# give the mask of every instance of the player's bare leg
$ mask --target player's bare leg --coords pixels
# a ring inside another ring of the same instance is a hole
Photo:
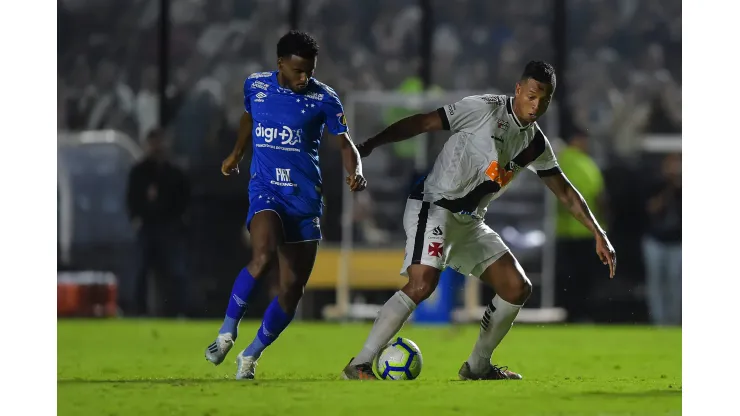
[[[382,347],[386,345],[401,328],[418,304],[429,297],[437,287],[441,271],[431,266],[420,264],[411,264],[407,270],[409,281],[402,289],[394,294],[382,307],[376,319],[369,335],[360,353],[350,361],[343,371],[343,378],[348,379],[376,379],[372,369],[372,361]]]
[[[250,345],[237,357],[237,379],[253,379],[255,375],[255,368],[258,360],[266,348],[273,343],[291,322],[313,268],[317,252],[318,245],[317,241],[281,244],[278,251],[280,286],[279,292],[268,307],[257,335]]]
[[[215,341],[206,348],[205,355],[206,359],[215,365],[219,365],[224,359],[233,346],[238,334],[238,328],[239,322],[246,311],[247,299],[257,280],[266,275],[272,267],[276,266],[277,249],[282,237],[282,223],[279,216],[273,211],[262,211],[254,215],[250,225],[250,229],[252,248],[252,258],[248,265],[240,272],[234,283],[224,322]]]
[[[278,296],[278,301],[280,305],[287,313],[294,314],[300,300],[304,293],[305,287],[309,279],[313,269],[317,255],[318,247],[318,241],[309,241],[307,242],[291,243],[280,246],[278,253],[280,272],[280,288]]]
[[[521,266],[511,253],[507,252],[502,257],[486,268],[480,278],[494,289],[496,295],[486,310],[482,319],[479,337],[468,360],[463,364],[459,372],[459,377],[464,380],[482,380],[521,379],[522,376],[509,370],[505,367],[501,367],[491,364],[491,358],[494,350],[500,343],[510,329],[521,308],[531,294],[532,287]]]

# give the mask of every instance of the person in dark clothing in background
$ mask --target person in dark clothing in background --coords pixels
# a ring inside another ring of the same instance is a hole
[[[660,181],[649,189],[646,206],[647,218],[647,229],[643,244],[646,272],[648,307],[652,323],[660,325],[681,325],[682,297],[682,197],[681,156],[677,154],[668,154],[663,161]]]
[[[162,289],[166,316],[185,315],[187,289],[185,259],[185,229],[184,216],[188,206],[190,194],[190,185],[185,173],[168,159],[168,146],[163,130],[155,129],[147,137],[147,155],[135,165],[129,173],[127,195],[128,214],[137,232],[137,242],[140,259],[135,283],[137,310],[138,314],[147,314],[148,286],[148,275],[151,270],[156,271],[157,287]]]

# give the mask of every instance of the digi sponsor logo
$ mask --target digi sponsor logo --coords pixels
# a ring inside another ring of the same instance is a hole
[[[288,145],[292,146],[301,143],[302,130],[298,129],[294,130],[286,126],[282,126],[281,128],[271,127],[265,127],[258,123],[258,126],[255,128],[254,135],[259,138],[263,138],[266,143],[271,143],[274,139],[279,138],[280,140],[280,145]]]

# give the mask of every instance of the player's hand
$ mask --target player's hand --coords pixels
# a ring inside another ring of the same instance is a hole
[[[610,272],[610,278],[614,277],[616,272],[617,260],[615,251],[605,234],[600,234],[596,236],[596,250],[597,254],[604,265],[608,265]]]
[[[360,174],[350,175],[346,177],[346,182],[349,186],[351,191],[355,192],[356,191],[361,191],[365,189],[367,185],[366,179]]]
[[[362,158],[364,158],[370,155],[372,151],[373,150],[371,146],[367,145],[367,142],[364,142],[357,145],[356,146],[361,157]]]
[[[221,171],[223,175],[228,176],[233,173],[239,174],[239,169],[238,165],[241,159],[232,153],[224,160],[222,164]]]

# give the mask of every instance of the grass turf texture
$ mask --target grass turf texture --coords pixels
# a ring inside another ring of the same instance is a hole
[[[340,371],[361,347],[371,326],[367,324],[345,324],[293,323],[261,358],[256,381],[234,381],[235,357],[252,339],[260,322],[243,322],[240,326],[240,337],[225,361],[218,368],[203,359],[203,350],[212,340],[221,323],[198,321],[110,320],[104,321],[58,320],[58,415],[353,415],[403,414],[450,415],[490,414],[543,415],[655,415],[681,414],[681,330],[649,327],[565,326],[515,325],[494,355],[494,361],[524,375],[523,381],[458,382],[457,371],[470,352],[478,333],[477,325],[436,327],[405,325],[400,334],[418,343],[425,364],[418,380],[365,382],[341,380]]]

